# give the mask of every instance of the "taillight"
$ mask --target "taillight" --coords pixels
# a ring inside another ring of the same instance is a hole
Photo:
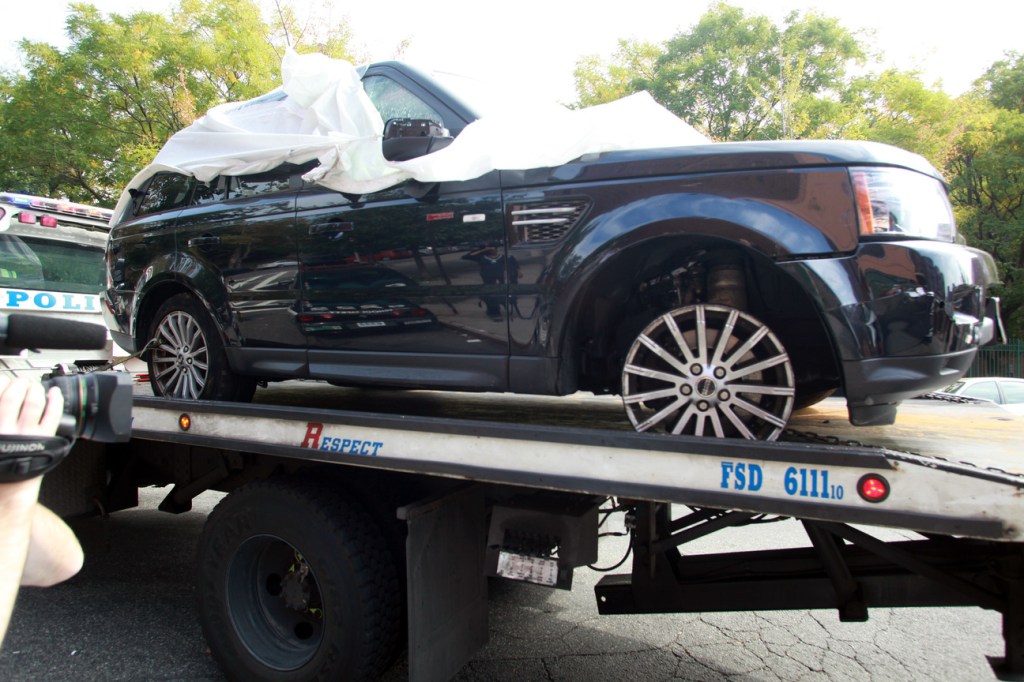
[[[57,218],[53,216],[48,215],[44,215],[40,217],[40,222],[41,226],[45,227],[56,228],[58,224]]]
[[[854,188],[856,205],[861,235],[869,235],[874,233],[875,229],[874,216],[872,210],[870,196],[870,191],[867,174],[863,172],[851,172]]]
[[[34,214],[23,211],[19,213],[18,218],[19,223],[26,224],[35,224],[36,220],[36,216]]]
[[[889,168],[852,168],[851,175],[861,236],[890,236],[926,238],[952,242],[956,240],[956,226],[948,196],[943,185],[937,178],[905,169]]]

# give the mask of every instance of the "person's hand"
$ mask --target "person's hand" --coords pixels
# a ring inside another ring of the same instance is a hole
[[[63,411],[63,396],[58,388],[51,387],[48,393],[40,382],[22,378],[13,379],[0,374],[0,434],[11,435],[28,435],[51,436],[55,434]]]

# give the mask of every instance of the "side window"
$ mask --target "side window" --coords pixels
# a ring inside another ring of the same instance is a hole
[[[223,201],[227,198],[227,182],[228,178],[222,176],[216,178],[209,182],[197,182],[191,201],[191,205],[201,205]]]
[[[293,178],[296,174],[298,167],[292,164],[284,164],[279,167],[263,173],[223,178],[227,191],[227,199],[239,199],[295,189],[299,186],[293,183]]]
[[[172,173],[160,173],[151,178],[135,212],[136,217],[177,208],[184,207],[188,199],[192,181],[188,176]]]
[[[961,394],[969,397],[990,400],[996,402],[1000,401],[997,387],[995,382],[989,381],[987,382],[980,382],[964,390]]]
[[[389,120],[399,118],[428,119],[443,125],[444,119],[437,111],[403,86],[389,78],[382,76],[369,76],[363,79],[363,87],[372,102],[377,109],[385,123]]]
[[[1011,404],[1024,403],[1024,383],[1016,382],[1007,382],[1002,384],[1002,387],[1007,403]]]

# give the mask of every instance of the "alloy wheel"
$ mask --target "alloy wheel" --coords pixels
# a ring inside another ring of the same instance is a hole
[[[637,431],[662,430],[672,434],[774,440],[782,433],[792,411],[795,391],[792,364],[783,346],[769,328],[751,315],[728,306],[710,305],[693,305],[671,311],[656,318],[637,337],[627,354],[622,375],[623,399],[627,415]]]
[[[188,399],[198,399],[207,383],[209,372],[209,348],[201,327],[193,316],[183,311],[173,311],[164,317],[157,328],[155,336],[156,343],[152,351],[153,370],[151,380],[157,384],[162,396]]]

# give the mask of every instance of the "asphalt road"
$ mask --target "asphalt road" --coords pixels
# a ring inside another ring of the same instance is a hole
[[[534,680],[582,681],[639,679],[650,680],[915,680],[970,681],[995,679],[985,657],[1002,655],[999,615],[976,608],[873,610],[867,623],[840,623],[834,611],[620,617],[597,615],[592,586],[601,576],[586,569],[576,571],[574,591],[565,592],[522,584],[492,583],[489,644],[457,675],[457,681]],[[83,572],[66,584],[47,589],[23,589],[0,658],[0,679],[13,681],[78,680],[223,680],[205,644],[197,622],[191,578],[193,549],[205,517],[218,495],[201,495],[194,511],[176,517],[156,511],[160,491],[144,491],[141,508],[74,522],[87,556]],[[804,543],[796,523],[786,522],[716,534],[690,550],[719,551]],[[625,545],[620,538],[607,538],[601,549],[601,563],[607,566],[620,560]],[[384,679],[394,681],[406,679],[405,662],[400,660]]]

